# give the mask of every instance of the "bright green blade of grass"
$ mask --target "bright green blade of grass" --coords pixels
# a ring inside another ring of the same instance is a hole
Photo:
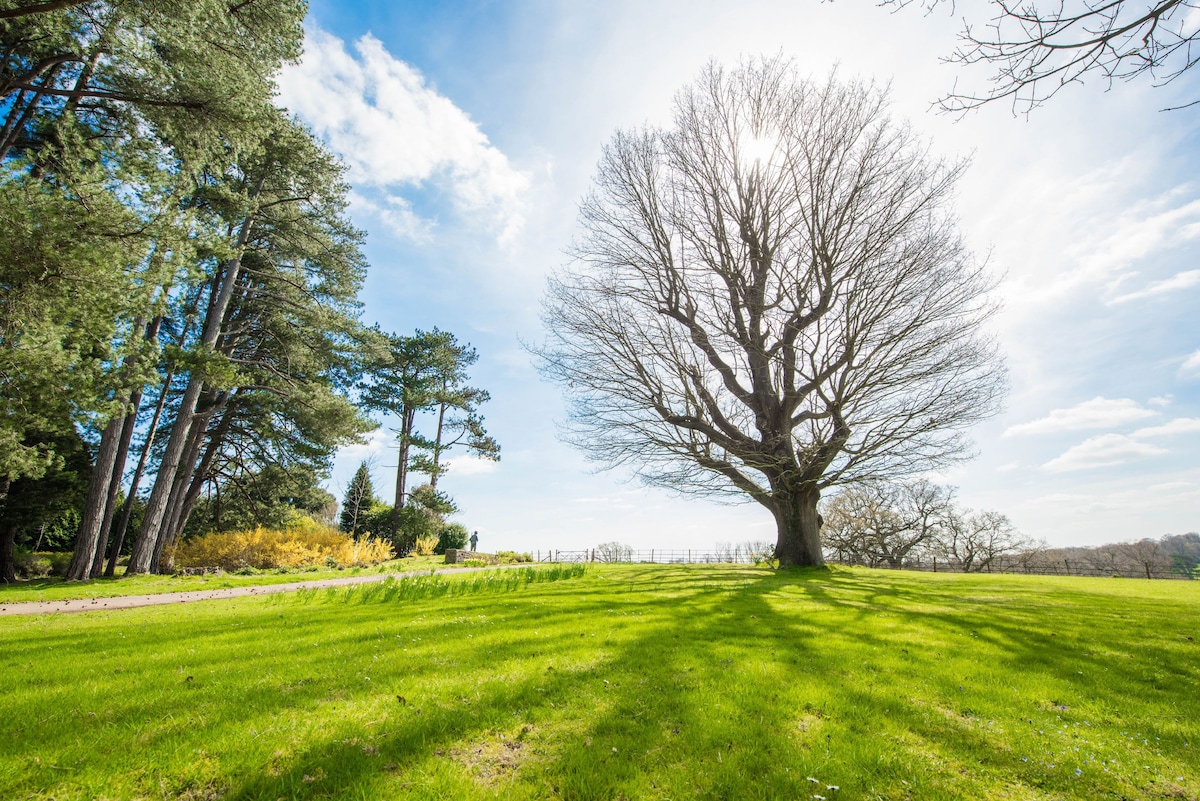
[[[1197,798],[1200,737],[1200,585],[1184,582],[913,574],[845,569],[778,573],[746,566],[605,566],[535,582],[477,574],[412,583],[111,613],[0,620],[0,798],[421,798],[708,799]]]

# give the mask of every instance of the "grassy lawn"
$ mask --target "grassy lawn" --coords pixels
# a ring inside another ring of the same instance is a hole
[[[443,556],[425,556],[393,560],[382,564],[368,567],[341,569],[290,570],[286,572],[265,572],[246,575],[227,573],[192,576],[163,576],[157,575],[119,576],[88,581],[68,581],[52,577],[0,585],[0,603],[115,597],[125,595],[141,595],[287,583],[359,575],[426,570],[432,567],[445,567]]]
[[[1197,799],[1200,781],[1200,582],[912,574],[852,569],[777,572],[749,566],[596,566],[581,576],[542,573],[538,584],[478,574],[369,587],[116,612],[0,619],[0,798],[109,799],[477,798],[650,799]]]

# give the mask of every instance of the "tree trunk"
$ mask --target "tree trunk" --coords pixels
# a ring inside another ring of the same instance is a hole
[[[15,524],[2,527],[0,531],[0,583],[15,583],[15,539],[19,528]]]
[[[139,387],[130,398],[130,410],[123,421],[121,434],[114,460],[113,469],[105,505],[98,542],[89,574],[89,578],[99,578],[102,574],[116,507],[116,499],[119,493],[131,441],[142,396],[142,391]]]
[[[398,457],[398,464],[391,527],[391,535],[394,541],[398,534],[400,511],[405,504],[406,490],[406,484],[411,435],[415,424],[415,410],[408,410],[403,414]]]
[[[443,426],[446,407],[446,403],[439,404],[438,420],[432,461],[433,469],[431,473],[430,485],[432,489],[436,490],[438,477],[440,472],[440,456],[442,449]]]
[[[213,409],[210,405],[204,412],[199,411],[192,417],[192,428],[188,435],[184,452],[179,462],[158,535],[150,565],[150,572],[157,573],[162,572],[162,554],[165,547],[174,545],[175,538],[184,501],[193,479]],[[213,396],[210,390],[208,397],[210,401]]]
[[[824,565],[820,534],[820,519],[817,509],[820,493],[814,485],[801,489],[776,489],[772,494],[772,511],[776,519],[778,535],[775,555],[781,567],[807,567]]]
[[[225,392],[219,402],[219,406],[223,409],[223,415],[216,427],[208,436],[208,441],[203,455],[192,473],[190,482],[178,503],[174,505],[174,509],[170,517],[170,526],[166,533],[166,546],[174,546],[185,527],[192,511],[199,498],[204,484],[210,474],[215,457],[223,445],[235,417],[235,409],[227,405],[232,393]],[[197,440],[197,453],[204,440],[203,435]],[[155,570],[157,571],[161,563],[161,557],[156,559]]]
[[[158,399],[143,448],[122,511],[122,516],[117,528],[104,573],[105,576],[115,576],[115,569],[132,514],[133,507],[156,435],[158,426],[170,385],[174,375],[174,367],[167,372],[162,391]]]
[[[134,545],[126,575],[146,573],[150,570],[160,537],[163,520],[165,516],[178,469],[188,441],[196,403],[202,388],[202,378],[194,375],[189,378],[176,419],[171,429],[167,447],[161,460],[142,524]]]
[[[67,580],[84,580],[90,578],[91,568],[96,558],[100,532],[106,513],[110,485],[112,480],[117,452],[124,426],[125,415],[112,417],[104,429],[93,473],[90,481],[87,501],[79,528],[73,556],[66,574]]]

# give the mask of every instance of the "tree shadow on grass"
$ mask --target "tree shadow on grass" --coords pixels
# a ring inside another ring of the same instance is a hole
[[[1200,679],[1165,639],[1118,663],[1052,631],[1091,624],[1112,650],[1136,650],[1136,637],[1116,612],[1093,613],[1085,598],[1044,609],[1017,593],[967,601],[963,584],[929,584],[858,571],[710,571],[649,567],[595,574],[585,583],[564,582],[499,596],[470,596],[409,606],[325,602],[196,608],[172,640],[169,613],[148,616],[164,647],[129,674],[110,673],[137,653],[111,644],[123,624],[117,618],[21,644],[17,660],[35,660],[41,647],[63,648],[95,668],[84,678],[113,711],[106,723],[71,711],[41,747],[58,763],[102,749],[130,751],[110,769],[142,772],[131,779],[144,791],[185,798],[212,786],[225,798],[546,797],[570,799],[855,797],[871,790],[895,797],[979,796],[998,784],[1079,796],[1077,784],[1018,762],[1013,728],[1025,720],[1075,715],[1074,698],[1125,687],[1122,706],[1196,717],[1196,702],[1170,696]],[[980,675],[1019,674],[1056,697],[1013,699],[1029,709],[1007,719],[1008,732],[989,729],[979,715],[1005,689],[969,682],[977,661]],[[12,789],[86,797],[86,786],[104,788],[104,766],[72,780],[30,767]],[[182,750],[207,752],[194,769],[182,770],[168,757]],[[1159,687],[1145,681],[1145,660],[1165,663]],[[42,705],[77,698],[67,686],[41,696]],[[1097,796],[1129,787],[1087,779]],[[124,699],[123,686],[141,685],[141,695]],[[163,710],[178,713],[175,722],[158,720]],[[468,640],[470,649],[439,647]]]

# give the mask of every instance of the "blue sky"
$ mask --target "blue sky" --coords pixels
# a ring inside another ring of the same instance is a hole
[[[959,120],[936,114],[930,104],[955,84],[983,87],[987,72],[942,63],[960,24],[949,13],[889,12],[863,0],[762,2],[606,2],[345,3],[313,1],[304,61],[282,75],[280,102],[303,117],[349,164],[354,221],[369,234],[364,317],[398,333],[438,326],[473,344],[481,355],[472,377],[494,397],[483,412],[504,456],[494,465],[454,456],[443,486],[461,503],[460,521],[481,535],[481,549],[568,549],[617,540],[642,548],[709,548],[715,543],[774,539],[773,520],[763,508],[683,499],[628,483],[626,475],[596,472],[555,436],[564,409],[556,388],[540,381],[520,343],[540,339],[538,301],[548,272],[565,261],[577,211],[602,147],[617,128],[667,122],[672,95],[709,61],[783,52],[815,78],[831,70],[891,84],[893,112],[930,138],[936,153],[973,161],[960,186],[957,207],[967,240],[1000,276],[1004,310],[992,326],[1008,359],[1012,387],[1004,414],[975,429],[978,458],[937,479],[956,485],[965,506],[1002,510],[1025,532],[1058,545],[1095,543],[1200,529],[1200,282],[1200,110],[1163,113],[1159,109],[1200,98],[1200,82],[1191,76],[1161,89],[1147,84],[1071,87],[1026,120],[999,104]],[[396,465],[386,428],[368,442],[340,453],[329,486],[339,496],[361,458],[373,459],[377,491],[389,498]]]

